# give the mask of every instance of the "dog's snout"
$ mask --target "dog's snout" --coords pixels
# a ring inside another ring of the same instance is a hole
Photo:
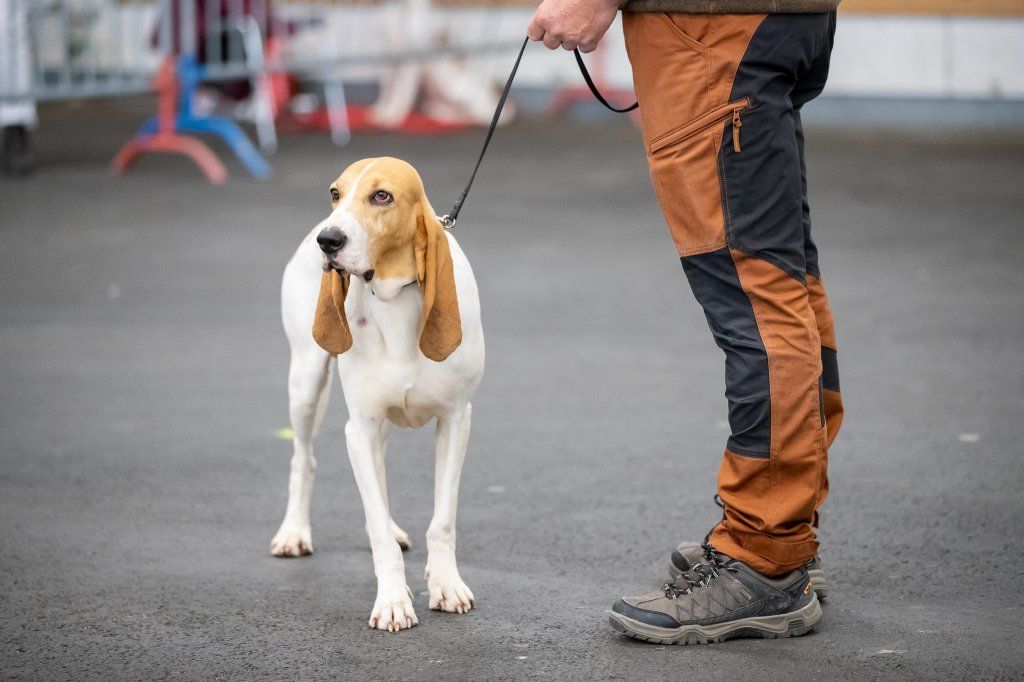
[[[330,227],[322,230],[317,237],[316,240],[321,250],[327,255],[331,255],[341,250],[345,245],[348,238],[338,227]]]

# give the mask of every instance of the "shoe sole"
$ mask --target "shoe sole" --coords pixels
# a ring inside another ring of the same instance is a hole
[[[808,569],[808,576],[817,595],[819,600],[823,601],[827,598],[829,589],[827,580],[824,570],[815,568],[816,569]],[[680,576],[683,571],[670,560],[668,570],[672,581]]]
[[[806,605],[793,612],[769,616],[745,618],[734,621],[703,626],[699,625],[687,625],[676,628],[663,628],[643,623],[614,612],[609,612],[609,625],[618,632],[635,639],[662,644],[683,645],[720,643],[733,638],[762,638],[769,639],[801,636],[813,631],[821,619],[822,613],[817,595]]]

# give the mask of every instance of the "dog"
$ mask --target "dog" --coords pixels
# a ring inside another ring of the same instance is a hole
[[[476,604],[473,593],[460,576],[455,555],[458,488],[469,435],[473,396],[482,378],[485,354],[477,284],[469,262],[453,236],[444,229],[432,209],[417,171],[408,163],[394,158],[373,158],[352,163],[330,186],[331,212],[303,240],[284,270],[282,285],[282,319],[291,350],[288,390],[294,440],[285,517],[270,546],[273,556],[294,557],[312,553],[310,502],[315,466],[312,443],[326,412],[332,367],[336,362],[349,414],[345,432],[348,453],[364,509],[378,590],[368,626],[395,632],[418,624],[401,552],[409,547],[409,537],[391,518],[385,475],[385,454],[390,427],[419,428],[436,419],[434,512],[426,536],[428,555],[425,574],[429,590],[429,608],[465,614]]]

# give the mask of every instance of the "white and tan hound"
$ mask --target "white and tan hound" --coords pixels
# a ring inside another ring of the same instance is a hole
[[[426,571],[431,609],[463,613],[473,608],[475,598],[458,573],[455,551],[458,487],[470,429],[472,397],[481,380],[484,366],[484,344],[477,287],[471,266],[454,238],[443,229],[426,197],[420,176],[408,163],[392,158],[365,159],[350,165],[330,187],[332,212],[306,236],[284,271],[282,287],[282,317],[291,350],[289,381],[290,417],[295,434],[286,514],[270,548],[275,556],[299,556],[313,552],[309,514],[315,462],[311,443],[321,424],[328,400],[331,368],[336,359],[349,416],[345,429],[348,453],[363,504],[377,582],[377,594],[368,625],[394,632],[417,624],[402,553],[410,538],[391,518],[385,475],[385,454],[390,424],[416,429],[436,418],[435,506],[426,537],[428,552]]]

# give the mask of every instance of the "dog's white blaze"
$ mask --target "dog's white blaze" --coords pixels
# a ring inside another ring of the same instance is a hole
[[[316,229],[318,231],[331,227],[337,227],[347,236],[346,246],[335,256],[335,262],[343,269],[350,273],[361,274],[370,268],[368,252],[368,235],[363,225],[350,209],[356,197],[360,195],[357,190],[364,176],[375,163],[371,161],[359,174],[347,194],[329,216],[319,223]]]
[[[338,209],[347,209],[351,204],[357,194],[355,190],[358,188],[359,184],[363,177],[374,164],[376,162],[369,162],[362,172],[360,172],[352,186],[352,189],[339,205]]]

